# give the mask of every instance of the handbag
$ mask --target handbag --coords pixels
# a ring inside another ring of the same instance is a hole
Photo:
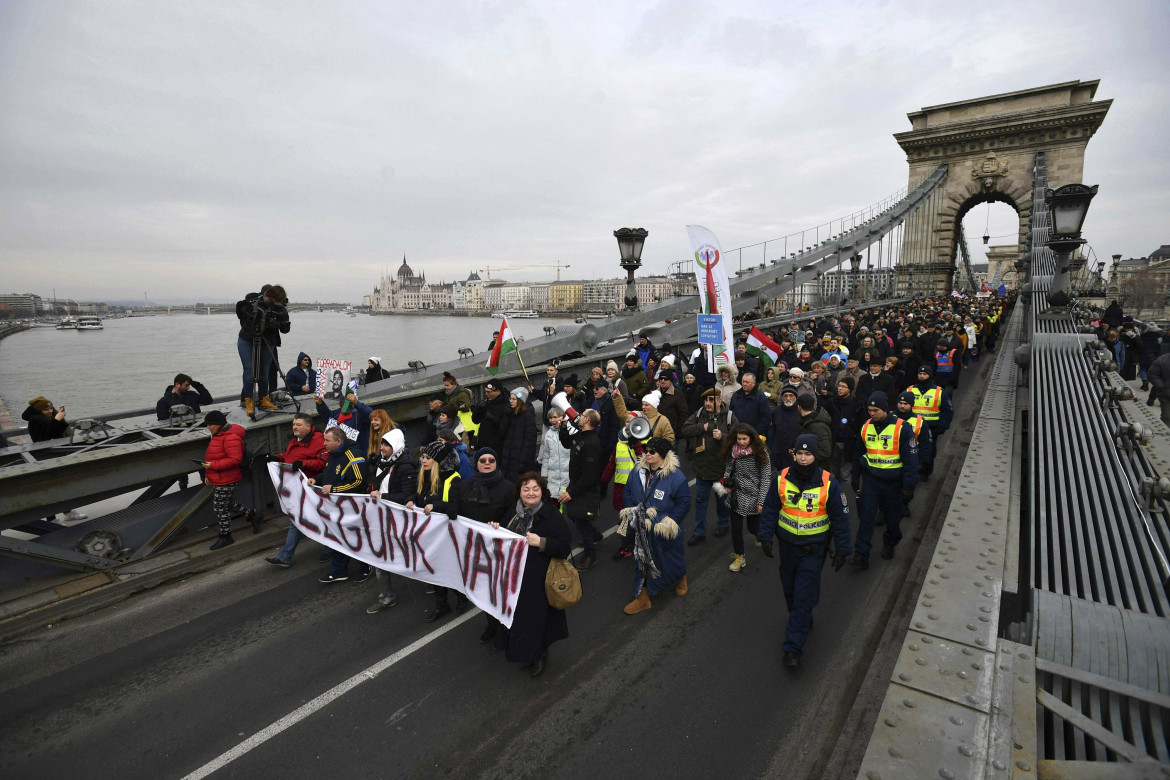
[[[563,558],[554,558],[550,560],[545,579],[546,598],[550,606],[556,609],[563,610],[578,603],[583,595],[579,573],[570,560]]]

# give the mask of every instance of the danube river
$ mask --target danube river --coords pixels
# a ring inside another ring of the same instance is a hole
[[[67,409],[68,416],[75,419],[152,406],[181,371],[204,383],[214,397],[238,393],[242,385],[241,368],[236,346],[239,324],[234,314],[198,315],[182,314],[104,320],[104,330],[81,332],[38,327],[0,340],[0,395],[16,421],[31,399],[41,394]],[[387,369],[405,366],[408,360],[420,359],[429,365],[456,359],[461,346],[484,352],[501,320],[482,317],[398,316],[347,315],[335,312],[293,312],[291,333],[284,335],[280,355],[282,370],[292,366],[300,350],[314,357],[349,359],[364,372],[369,356],[380,356]],[[523,338],[541,337],[544,326],[569,324],[573,321],[542,318],[509,321],[514,333]]]

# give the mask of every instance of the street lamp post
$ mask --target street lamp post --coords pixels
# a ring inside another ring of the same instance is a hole
[[[857,279],[862,258],[860,252],[852,255],[849,259],[851,267],[851,273],[852,281],[850,293],[850,300],[856,299],[857,285]]]
[[[1055,255],[1056,271],[1046,296],[1052,314],[1064,314],[1072,301],[1070,265],[1074,251],[1087,242],[1081,238],[1081,231],[1091,201],[1098,190],[1098,185],[1088,186],[1078,183],[1071,183],[1054,190],[1045,189],[1045,201],[1048,206],[1052,224],[1051,236],[1046,243]]]
[[[641,254],[648,231],[641,228],[622,228],[613,232],[618,243],[621,256],[620,265],[627,273],[627,283],[624,303],[628,311],[636,310],[638,306],[634,276],[635,272],[641,265]]]

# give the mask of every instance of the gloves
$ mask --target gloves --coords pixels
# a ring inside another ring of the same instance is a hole
[[[831,558],[831,563],[834,571],[840,571],[844,566],[846,562],[847,556],[835,548],[831,552],[830,556]]]
[[[767,540],[761,540],[760,543],[761,548],[766,557],[770,558],[774,558],[773,549],[773,541],[769,539]]]
[[[854,493],[859,493],[861,488],[860,476],[854,475],[851,480],[851,487]]]
[[[302,469],[303,465],[303,461],[299,460],[295,460],[292,465],[298,471]]]
[[[729,492],[725,485],[721,482],[714,482],[712,485],[712,489],[716,494],[719,498],[723,498],[728,495]]]
[[[903,488],[901,492],[901,499],[903,504],[908,505],[912,501],[914,494],[914,488]]]

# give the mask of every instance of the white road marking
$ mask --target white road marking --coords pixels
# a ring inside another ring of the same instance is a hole
[[[363,683],[368,682],[440,637],[470,620],[481,612],[478,608],[472,607],[467,613],[436,629],[407,646],[351,677],[290,713],[186,776],[183,780],[202,780],[291,727],[304,720]],[[604,531],[603,536],[608,537],[618,531],[616,525]],[[579,547],[571,551],[574,556],[583,550]],[[695,485],[695,479],[690,479],[687,486]]]

